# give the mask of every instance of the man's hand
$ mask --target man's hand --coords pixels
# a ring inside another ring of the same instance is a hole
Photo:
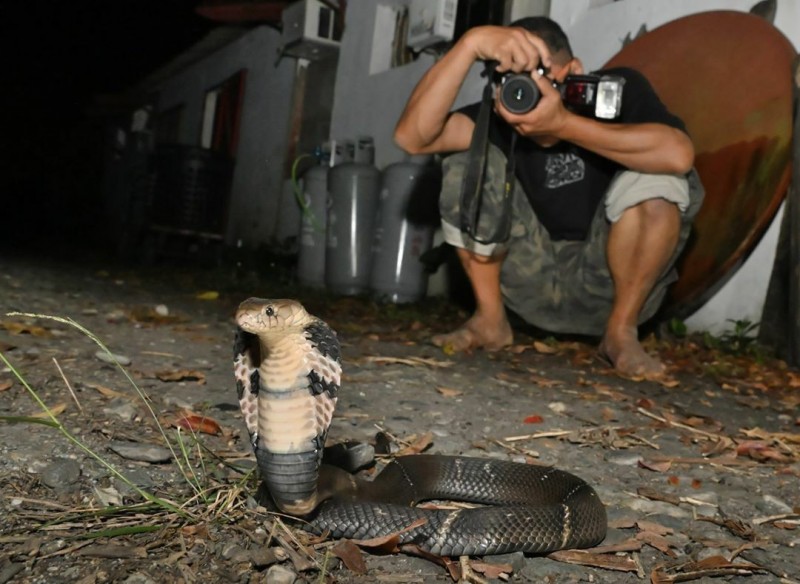
[[[488,25],[472,28],[463,36],[463,41],[472,51],[476,60],[492,60],[498,62],[497,71],[503,73],[512,71],[518,73],[525,71],[534,71],[541,65],[549,68],[551,64],[551,55],[545,43],[539,37],[520,27],[505,27]]]
[[[558,139],[567,121],[568,116],[573,115],[564,107],[560,93],[552,84],[551,80],[534,70],[531,74],[541,93],[540,100],[532,110],[523,114],[513,114],[503,106],[499,99],[495,99],[495,110],[515,131],[524,136],[532,138],[538,137]]]

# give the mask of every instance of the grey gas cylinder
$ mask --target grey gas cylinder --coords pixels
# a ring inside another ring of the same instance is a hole
[[[328,290],[334,294],[347,295],[358,295],[368,291],[371,262],[371,251],[380,187],[381,174],[371,163],[354,161],[340,164],[330,169],[328,176],[328,185],[330,198],[328,212],[325,279]],[[359,140],[355,151],[371,148],[371,142]]]
[[[427,214],[413,212],[412,205],[418,209],[428,207],[437,200],[437,185],[430,180],[437,177],[434,169],[422,161],[414,160],[391,164],[383,172],[376,232],[373,242],[373,264],[370,281],[370,289],[379,299],[396,303],[405,303],[419,300],[426,295],[428,276],[419,257],[431,248],[437,219]],[[414,203],[411,199],[423,199],[422,204]]]
[[[329,169],[327,165],[323,163],[309,169],[303,176],[303,197],[305,206],[302,211],[300,230],[300,243],[298,252],[297,277],[299,283],[307,287],[321,289],[325,287],[326,239],[328,189],[328,177]]]

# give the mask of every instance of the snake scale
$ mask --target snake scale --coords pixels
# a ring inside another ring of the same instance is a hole
[[[516,551],[539,553],[598,545],[604,538],[607,526],[605,508],[594,490],[583,480],[567,472],[553,468],[477,458],[423,454],[394,458],[373,481],[361,480],[340,469],[322,464],[323,448],[341,383],[341,359],[338,338],[325,322],[309,314],[298,301],[251,298],[241,303],[236,314],[237,329],[234,345],[234,369],[240,405],[262,477],[275,504],[282,512],[305,519],[305,529],[334,538],[375,538],[401,532],[399,544],[412,544],[429,553],[448,556],[500,554]],[[416,502],[433,499],[464,501],[486,505],[470,509],[436,510],[413,507]]]

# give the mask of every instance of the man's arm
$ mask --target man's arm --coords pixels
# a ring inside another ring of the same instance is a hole
[[[501,72],[510,71],[517,72],[534,69],[542,62],[549,67],[550,56],[546,46],[539,38],[523,29],[493,26],[475,27],[466,32],[448,53],[427,71],[415,88],[395,129],[395,142],[402,148],[412,154],[466,150],[469,146],[475,125],[466,115],[449,113],[466,76],[476,60],[498,60],[497,70]]]
[[[528,137],[547,136],[575,144],[616,162],[629,169],[648,173],[683,174],[691,170],[694,160],[694,149],[690,138],[681,130],[659,123],[622,124],[605,123],[570,112],[564,107],[560,95],[550,82],[534,73],[534,78],[542,93],[542,98],[535,108],[524,115],[514,115],[497,103],[496,110],[517,132]]]

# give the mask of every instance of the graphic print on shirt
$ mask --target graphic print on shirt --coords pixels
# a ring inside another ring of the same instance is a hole
[[[585,164],[584,160],[573,153],[566,152],[549,154],[545,165],[546,177],[545,187],[549,189],[559,188],[563,186],[581,181],[585,175]]]

